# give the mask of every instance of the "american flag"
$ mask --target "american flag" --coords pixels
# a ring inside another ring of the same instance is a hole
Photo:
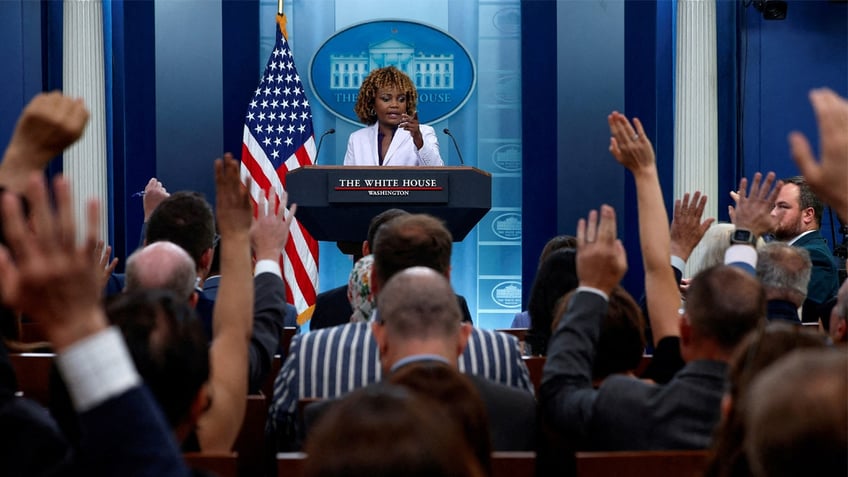
[[[262,78],[249,104],[244,126],[241,171],[242,180],[251,179],[250,195],[255,203],[265,195],[273,205],[285,190],[286,172],[306,165],[311,165],[316,154],[311,111],[302,83],[294,64],[285,29],[285,15],[278,13],[275,47],[266,65]],[[309,318],[315,301],[318,278],[318,244],[295,218],[281,263],[286,286],[287,300],[297,308],[300,323]]]

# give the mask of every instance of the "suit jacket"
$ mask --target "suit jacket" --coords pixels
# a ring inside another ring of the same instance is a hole
[[[349,323],[352,310],[350,303],[347,297],[347,284],[321,293],[317,296],[314,311],[309,323],[309,329],[314,330],[326,328],[343,324]],[[463,296],[457,294],[457,298],[463,317],[463,321],[473,323],[467,303]]]
[[[532,451],[536,449],[536,414],[537,404],[532,394],[476,375],[468,375],[478,391],[485,405],[491,433],[493,451]]]
[[[270,372],[274,356],[278,350],[284,326],[296,326],[297,309],[286,303],[285,287],[281,278],[272,273],[262,273],[254,277],[254,308],[253,325],[249,350],[249,378],[248,392],[254,394],[258,392]],[[196,311],[207,333],[207,338],[211,340],[212,334],[212,321],[215,301],[206,294],[201,293],[196,307]]]
[[[536,449],[536,402],[532,395],[528,392],[501,384],[476,375],[467,375],[470,381],[478,392],[485,407],[492,441],[492,451],[532,451]],[[304,420],[305,428],[303,438],[333,403],[338,402],[338,399],[314,402],[304,408]]]
[[[108,399],[77,416],[82,438],[76,447],[72,447],[48,412],[44,408],[25,398],[11,396],[5,386],[0,393],[0,458],[3,476],[122,476],[189,476],[173,435],[153,397],[144,386],[137,386]],[[0,367],[10,368],[4,345],[0,341]]]
[[[335,326],[350,322],[352,311],[350,303],[347,297],[347,285],[343,285],[324,292],[317,295],[313,314],[309,322],[309,330],[315,330]]]
[[[382,165],[389,166],[443,166],[444,164],[439,152],[438,140],[433,127],[421,124],[420,129],[424,143],[423,147],[419,150],[415,145],[411,135],[408,131],[398,128],[386,153]],[[380,166],[377,141],[378,141],[378,122],[354,132],[350,135],[343,165],[366,166]]]
[[[293,337],[289,353],[275,381],[273,397],[269,409],[266,431],[277,444],[278,450],[297,448],[298,425],[297,406],[300,399],[308,398],[331,399],[380,380],[382,375],[377,345],[372,336],[370,323],[352,323],[314,331]],[[467,346],[459,360],[459,371],[479,376],[533,393],[533,387],[528,370],[522,359],[517,340],[514,336],[489,330],[473,328]]]
[[[809,253],[812,263],[812,270],[806,299],[803,308],[803,321],[808,322],[818,321],[818,307],[837,294],[839,286],[838,271],[833,255],[821,233],[816,230],[797,239],[792,245],[806,249]]]
[[[592,450],[707,449],[714,428],[720,417],[720,406],[725,384],[726,363],[714,361],[696,361],[686,364],[667,385],[660,386],[622,375],[607,378],[597,390],[592,387],[592,364],[600,330],[600,324],[606,312],[608,302],[594,292],[581,291],[574,296],[567,312],[551,339],[539,398],[546,419],[571,442]]]
[[[77,460],[79,472],[65,475],[91,475],[124,477],[137,476],[190,476],[171,430],[153,397],[144,386],[138,386],[91,409],[80,414],[80,426],[83,437]]]
[[[768,321],[782,321],[800,325],[801,321],[798,315],[797,307],[791,302],[783,300],[769,300],[767,303],[767,317]]]

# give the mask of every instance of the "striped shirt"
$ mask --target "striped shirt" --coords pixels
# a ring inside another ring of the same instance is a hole
[[[269,409],[268,432],[275,433],[281,427],[294,425],[299,400],[311,398],[331,399],[380,380],[382,372],[377,344],[372,335],[370,322],[347,324],[313,331],[293,338],[288,355],[275,381],[273,398]],[[517,339],[512,335],[473,327],[467,345],[459,360],[459,371],[480,376],[496,382],[526,390],[532,394],[534,390],[527,368],[522,359]]]

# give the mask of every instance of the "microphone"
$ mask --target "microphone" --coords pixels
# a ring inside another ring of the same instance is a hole
[[[460,162],[463,165],[465,165],[460,149],[456,140],[449,129],[447,128],[446,128],[442,131],[451,138],[455,147],[457,151]]]
[[[333,134],[336,132],[334,128],[331,128],[327,130],[320,136],[318,145],[316,151],[315,159],[313,163],[313,164],[317,164],[318,160],[319,154],[323,140],[324,140],[325,136]]]

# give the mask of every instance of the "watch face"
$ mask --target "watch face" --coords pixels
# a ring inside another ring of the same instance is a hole
[[[735,230],[732,237],[732,241],[735,242],[749,243],[753,242],[752,237],[752,233],[747,230]]]

